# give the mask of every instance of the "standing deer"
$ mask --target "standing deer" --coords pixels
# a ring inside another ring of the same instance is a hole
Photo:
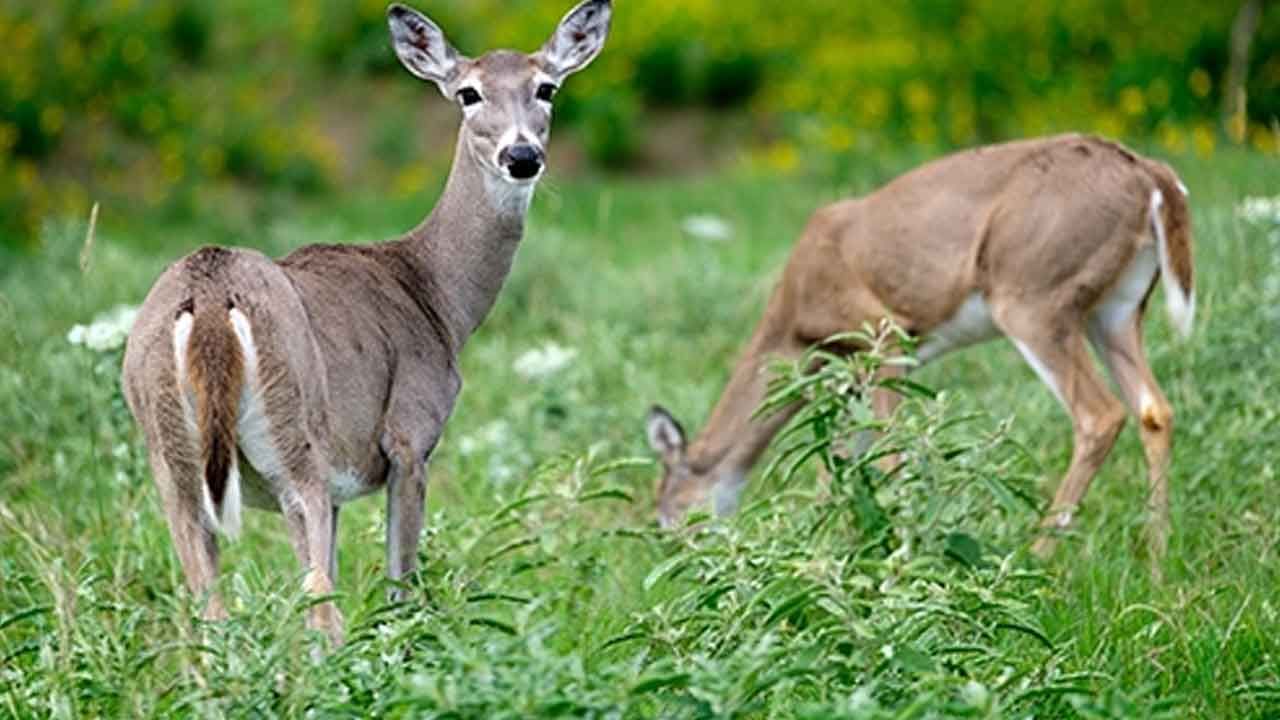
[[[585,0],[568,13],[545,45],[532,55],[498,49],[473,60],[457,53],[434,22],[406,6],[390,5],[388,19],[393,47],[403,66],[459,104],[463,117],[450,176],[436,206],[421,224],[398,240],[368,246],[310,245],[276,261],[250,249],[202,248],[167,268],[150,291],[127,342],[123,379],[128,404],[143,429],[173,542],[192,593],[208,597],[204,617],[219,620],[227,616],[214,586],[218,565],[218,532],[234,537],[239,529],[242,503],[283,514],[293,548],[306,573],[303,588],[312,595],[332,593],[337,569],[335,540],[340,505],[386,486],[386,557],[388,577],[398,580],[414,570],[424,510],[426,461],[435,447],[461,387],[456,356],[489,311],[511,267],[535,185],[543,173],[553,97],[565,78],[590,63],[603,47],[612,17],[610,0]],[[341,643],[343,619],[331,601],[313,606],[307,624]]]
[[[1194,311],[1192,247],[1185,188],[1169,167],[1099,138],[1065,135],[972,149],[942,158],[906,174],[868,196],[827,205],[812,216],[768,302],[764,315],[701,434],[688,446],[681,426],[662,407],[653,407],[647,420],[647,438],[665,466],[658,488],[658,516],[664,527],[679,522],[689,507],[713,492],[716,515],[734,511],[749,470],[796,407],[762,418],[751,417],[764,398],[768,379],[761,374],[771,355],[793,359],[812,343],[888,316],[920,340],[918,355],[922,364],[957,349],[1005,334],[1072,417],[1074,433],[1073,459],[1042,526],[1064,530],[1123,427],[1126,406],[1137,418],[1149,471],[1149,545],[1153,560],[1163,556],[1168,534],[1167,471],[1171,448],[1173,414],[1147,363],[1142,342],[1142,315],[1158,275],[1162,277],[1170,320],[1184,338],[1190,332]],[[1085,344],[1092,344],[1118,386],[1124,403],[1112,394],[1091,359]],[[887,417],[896,405],[896,395],[882,390],[871,400],[878,416]],[[1044,532],[1034,548],[1042,557],[1053,550],[1052,533]]]

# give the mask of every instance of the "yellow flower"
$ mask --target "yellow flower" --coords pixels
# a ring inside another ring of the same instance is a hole
[[[1132,86],[1123,89],[1120,94],[1120,108],[1128,116],[1138,116],[1146,113],[1146,102],[1144,94],[1140,88]]]
[[[1124,122],[1115,112],[1109,111],[1104,111],[1096,116],[1094,120],[1094,127],[1095,131],[1104,136],[1115,137],[1122,135],[1124,130]]]
[[[1198,97],[1202,98],[1207,97],[1212,89],[1212,80],[1208,72],[1201,68],[1196,68],[1190,75],[1188,80],[1189,86],[1193,93]]]
[[[1187,143],[1186,133],[1180,127],[1170,124],[1162,124],[1157,133],[1160,144],[1169,151],[1173,153],[1182,153],[1186,151]]]
[[[421,164],[413,164],[402,168],[393,181],[393,191],[397,197],[402,198],[412,197],[424,192],[429,179],[429,174],[425,165]]]
[[[931,119],[927,117],[913,119],[910,128],[910,136],[915,143],[927,145],[931,144],[937,139],[937,131],[936,127]]]
[[[918,80],[913,80],[904,87],[904,101],[909,111],[914,115],[922,115],[930,113],[935,105],[933,93],[926,84]]]
[[[876,87],[868,90],[862,97],[862,101],[858,109],[865,119],[867,125],[873,127],[879,126],[887,116],[890,108],[890,98],[888,93],[883,87]]]
[[[39,122],[41,130],[44,134],[50,136],[55,135],[63,129],[65,122],[65,112],[61,106],[57,105],[51,105],[42,109]]]
[[[1216,137],[1212,125],[1205,123],[1200,123],[1192,130],[1192,144],[1196,154],[1202,157],[1207,157],[1212,155],[1215,149],[1216,143]]]
[[[1244,143],[1248,127],[1248,120],[1246,112],[1237,112],[1226,119],[1227,133],[1231,140],[1237,143]]]
[[[787,173],[793,172],[799,165],[800,156],[798,150],[794,144],[786,141],[778,141],[766,149],[764,157],[765,164],[770,168],[778,172]]]
[[[6,153],[16,143],[18,135],[17,128],[12,124],[0,122],[0,154]]]
[[[1260,152],[1267,153],[1275,152],[1280,149],[1276,142],[1280,139],[1280,134],[1271,129],[1259,124],[1254,124],[1250,130],[1249,137],[1251,145]]]
[[[842,124],[832,124],[827,129],[826,138],[828,147],[833,150],[840,152],[850,149],[854,144],[856,137],[854,130],[846,125]]]

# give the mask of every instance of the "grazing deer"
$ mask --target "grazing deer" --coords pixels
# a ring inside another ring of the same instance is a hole
[[[544,46],[532,55],[499,49],[472,60],[457,53],[434,22],[406,6],[390,5],[387,16],[394,49],[405,68],[458,103],[463,116],[451,173],[437,205],[421,224],[398,240],[368,246],[310,245],[276,261],[252,250],[203,247],[169,267],[151,289],[128,339],[122,378],[128,403],[145,434],[152,468],[190,591],[208,599],[204,617],[217,620],[227,615],[213,587],[218,566],[218,532],[234,537],[240,525],[241,503],[282,513],[310,594],[332,593],[337,571],[335,539],[340,505],[386,486],[387,576],[398,580],[414,570],[423,519],[427,463],[462,385],[455,358],[490,310],[512,264],[535,186],[543,172],[554,95],[566,77],[588,65],[600,51],[610,26],[611,0],[585,0],[570,11]],[[314,606],[307,623],[341,643],[342,617],[330,601]]]
[[[1125,422],[1125,405],[1137,418],[1149,469],[1149,544],[1153,559],[1164,554],[1168,530],[1167,470],[1171,447],[1173,414],[1145,359],[1141,333],[1144,308],[1159,274],[1172,324],[1184,337],[1190,332],[1194,309],[1192,248],[1185,188],[1169,167],[1099,138],[1064,135],[973,149],[945,157],[905,174],[868,196],[827,205],[812,216],[767,304],[764,315],[701,434],[688,446],[681,426],[660,406],[650,411],[646,434],[665,467],[657,490],[659,520],[665,527],[679,522],[689,507],[711,493],[718,516],[733,512],[751,466],[797,407],[762,418],[751,417],[764,398],[768,379],[761,374],[771,356],[795,357],[812,343],[888,316],[920,340],[918,358],[923,363],[959,348],[1005,334],[1064,406],[1073,421],[1075,452],[1043,527],[1065,529]],[[1118,386],[1124,403],[1112,394],[1090,358],[1085,344],[1094,346]],[[879,417],[892,413],[897,397],[884,390],[871,400]],[[1048,531],[1037,541],[1036,552],[1047,556],[1054,544]]]

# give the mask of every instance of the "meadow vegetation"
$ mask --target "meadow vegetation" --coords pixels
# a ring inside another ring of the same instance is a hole
[[[688,150],[712,143],[728,122],[743,138],[748,161],[777,170],[795,169],[809,149],[875,154],[904,142],[936,149],[1064,129],[1090,130],[1115,137],[1152,137],[1165,152],[1210,154],[1225,141],[1218,122],[1228,64],[1230,28],[1238,3],[1195,0],[1081,0],[1032,4],[990,0],[810,0],[781,7],[771,0],[630,0],[619,4],[608,50],[557,101],[557,133],[570,131],[597,166],[634,167],[667,126],[656,119],[670,109],[706,113],[713,119]],[[217,212],[226,184],[317,195],[328,189],[373,188],[388,194],[419,196],[446,167],[420,160],[424,135],[449,140],[451,125],[416,127],[424,91],[402,75],[387,45],[384,0],[302,0],[266,4],[250,0],[149,2],[65,0],[51,3],[9,2],[0,7],[0,43],[7,56],[0,68],[0,244],[32,246],[47,214],[84,214],[93,200],[129,201],[142,210],[191,217]],[[565,10],[562,3],[501,0],[434,0],[420,3],[465,53],[500,45],[531,51]],[[1280,115],[1280,12],[1263,14],[1247,70],[1248,112],[1232,122],[1230,137],[1260,150],[1276,150],[1275,118]]]
[[[1048,564],[1034,561],[1025,550],[1040,511],[1070,456],[1070,423],[1034,375],[1003,341],[964,352],[910,376],[916,383],[882,443],[905,451],[904,469],[886,478],[863,458],[840,459],[828,441],[869,422],[865,405],[846,392],[867,387],[878,353],[828,365],[816,378],[782,367],[775,392],[805,397],[812,405],[755,478],[739,516],[675,532],[658,531],[651,512],[656,464],[645,449],[642,422],[650,402],[661,401],[681,418],[705,418],[806,215],[821,202],[869,190],[922,158],[892,152],[810,173],[739,172],[679,181],[601,179],[552,182],[540,189],[514,273],[491,316],[461,356],[466,388],[429,472],[428,531],[409,601],[386,602],[381,500],[359,500],[343,512],[337,600],[348,620],[346,646],[317,656],[322,640],[304,630],[299,572],[278,517],[250,511],[243,538],[225,546],[221,584],[233,620],[209,625],[185,591],[138,435],[119,394],[119,350],[100,352],[67,341],[72,328],[120,304],[136,304],[164,264],[204,242],[249,245],[277,255],[307,242],[368,242],[393,236],[417,221],[433,201],[433,189],[405,198],[369,194],[188,219],[104,210],[90,249],[82,220],[46,221],[37,253],[0,249],[0,649],[0,715],[11,717],[342,717],[1269,718],[1280,712],[1280,610],[1273,592],[1280,577],[1280,507],[1274,502],[1280,386],[1280,217],[1256,201],[1238,214],[1243,198],[1276,192],[1276,158],[1236,151],[1168,155],[1157,145],[1140,149],[1171,160],[1190,187],[1196,242],[1198,321],[1190,342],[1175,345],[1155,294],[1146,331],[1152,364],[1177,412],[1172,488],[1173,534],[1163,585],[1151,583],[1142,550],[1145,486],[1141,447],[1130,426],[1089,493],[1078,527]],[[683,231],[697,214],[722,218],[728,237],[702,238]],[[814,480],[822,463],[834,478],[826,487]]]

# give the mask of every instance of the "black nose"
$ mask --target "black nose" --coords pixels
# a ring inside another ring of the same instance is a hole
[[[522,180],[536,177],[541,170],[544,160],[543,152],[535,146],[528,144],[516,144],[502,150],[499,156],[499,161],[508,171],[513,178]]]

